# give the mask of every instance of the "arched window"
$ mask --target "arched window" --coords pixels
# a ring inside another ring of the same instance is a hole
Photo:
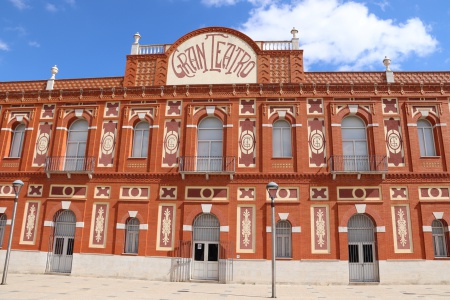
[[[138,219],[136,218],[129,218],[126,222],[126,232],[125,249],[125,253],[131,253],[136,254],[138,253],[139,237],[139,229],[140,223]]]
[[[66,161],[65,170],[84,170],[84,162],[86,153],[86,149],[88,133],[88,122],[85,120],[77,120],[70,126],[68,134],[66,156]]]
[[[292,244],[291,240],[292,234],[292,229],[291,224],[287,221],[279,221],[276,225],[276,257],[284,258],[288,258],[292,257],[292,249],[291,251]]]
[[[446,231],[443,222],[440,220],[433,220],[432,225],[432,234],[433,238],[434,250],[435,257],[447,257],[447,248]]]
[[[9,157],[20,157],[22,152],[23,144],[25,133],[25,124],[20,124],[15,127],[15,128],[12,135],[12,139],[11,144],[10,153]]]
[[[272,131],[272,141],[273,157],[292,157],[291,133],[291,126],[287,121],[283,120],[278,120],[273,124]]]
[[[350,116],[343,119],[341,125],[343,153],[343,169],[347,171],[364,171],[369,170],[369,162],[367,141],[366,128],[365,123],[359,118],[354,116]]]
[[[144,121],[136,124],[134,128],[133,144],[132,151],[132,157],[147,157],[148,153],[149,135],[149,123]]]
[[[432,125],[427,120],[423,119],[419,119],[417,123],[418,135],[420,149],[420,153],[422,157],[432,156],[436,156],[435,144],[434,140],[433,129]]]
[[[2,248],[4,236],[5,229],[6,227],[6,223],[7,219],[6,214],[1,214],[0,217],[0,248]]]
[[[222,171],[223,149],[223,126],[222,121],[218,119],[213,117],[209,117],[202,120],[198,126],[197,164],[197,170],[204,171]]]

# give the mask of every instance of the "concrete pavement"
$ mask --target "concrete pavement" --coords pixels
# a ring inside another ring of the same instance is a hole
[[[37,299],[75,299],[79,300],[102,299],[193,299],[199,300],[208,299],[262,299],[271,297],[271,285],[229,284],[194,282],[180,283],[138,280],[81,277],[58,275],[8,274],[7,285],[0,285],[0,300],[24,299],[28,300]],[[277,284],[277,299],[416,299],[450,299],[450,286],[446,285],[352,285],[320,286]]]

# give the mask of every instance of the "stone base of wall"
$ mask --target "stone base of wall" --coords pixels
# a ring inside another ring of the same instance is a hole
[[[149,257],[124,255],[74,254],[71,276],[80,276],[122,278],[166,281],[170,281],[173,259],[168,257]],[[340,285],[349,284],[349,270],[347,261],[329,260],[320,260],[316,261],[310,260],[295,261],[277,260],[276,265],[276,282],[282,284]],[[379,262],[380,276],[380,284],[450,284],[450,260],[388,260]],[[235,259],[233,263],[232,282],[250,284],[254,283],[265,284],[271,283],[271,260],[243,260]],[[47,260],[47,253],[36,251],[21,251],[13,250],[10,256],[9,273],[34,273],[41,274],[45,272]],[[2,266],[5,259],[6,251],[0,249],[0,265]]]

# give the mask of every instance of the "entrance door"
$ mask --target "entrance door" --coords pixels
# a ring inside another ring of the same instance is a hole
[[[213,214],[202,214],[194,220],[193,243],[193,258],[192,279],[209,280],[219,280],[219,250],[220,228],[218,219]]]
[[[356,214],[349,219],[348,226],[348,240],[349,262],[349,270],[350,282],[379,282],[379,273],[378,262],[376,258],[376,247],[373,222],[369,217],[363,214]]]
[[[49,272],[66,273],[71,273],[72,263],[74,242],[76,223],[76,218],[73,212],[69,210],[64,211],[60,212],[56,219],[54,235],[53,240],[53,247],[48,259],[49,267],[47,268]]]

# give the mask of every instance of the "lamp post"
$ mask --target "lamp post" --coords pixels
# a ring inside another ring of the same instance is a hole
[[[17,209],[18,197],[21,189],[24,184],[21,180],[16,180],[12,183],[15,195],[14,205],[12,215],[11,227],[10,232],[5,262],[3,274],[1,285],[5,285],[6,281],[9,263],[11,249],[13,233],[14,229],[16,210]]]
[[[278,186],[275,182],[271,182],[267,184],[266,188],[270,198],[271,198],[271,217],[272,239],[272,298],[276,298],[275,278],[276,273],[275,269],[276,253],[276,239],[275,218],[275,210],[274,201],[276,197]]]

